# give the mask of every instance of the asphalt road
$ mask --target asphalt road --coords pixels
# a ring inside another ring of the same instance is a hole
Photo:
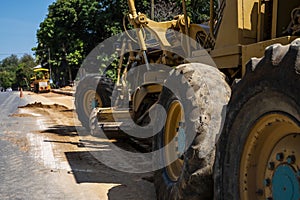
[[[17,145],[13,145],[13,140],[21,142],[25,140],[23,135],[34,131],[31,120],[22,119],[22,123],[20,123],[20,119],[11,117],[9,116],[15,112],[20,104],[25,104],[27,100],[20,99],[16,92],[2,92],[0,95],[0,108],[1,112],[0,119],[1,126],[0,127],[0,138],[1,136],[0,145],[0,176],[1,180],[0,185],[0,199],[45,199],[48,197],[52,197],[55,199],[59,194],[59,190],[52,190],[48,190],[52,184],[47,181],[47,177],[44,173],[46,169],[41,166],[36,165],[34,160],[25,152],[20,149]]]
[[[61,187],[59,182],[60,178],[53,170],[37,162],[29,151],[30,145],[28,142],[28,138],[36,132],[38,127],[32,117],[23,117],[21,118],[10,116],[17,111],[18,106],[27,104],[30,100],[27,98],[21,99],[18,92],[2,92],[0,95],[0,108],[1,112],[0,119],[0,168],[0,199],[84,199],[78,196],[78,194],[74,195]]]
[[[153,184],[148,181],[150,174],[131,174],[117,171],[106,166],[93,158],[86,149],[81,147],[79,138],[73,123],[71,109],[62,106],[58,107],[17,108],[37,101],[52,104],[57,102],[64,104],[66,98],[62,96],[54,96],[50,94],[42,95],[27,94],[22,98],[19,97],[19,92],[0,92],[0,199],[37,199],[41,200],[46,199],[54,199],[103,200],[107,199],[112,200],[152,200],[156,199]]]

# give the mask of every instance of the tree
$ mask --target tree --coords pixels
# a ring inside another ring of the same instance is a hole
[[[13,72],[5,71],[1,71],[0,74],[0,83],[1,87],[6,88],[4,89],[11,87],[12,87],[12,85],[14,81],[14,74]]]
[[[5,88],[12,87],[24,87],[24,88],[28,87],[28,84],[33,71],[33,67],[36,66],[34,59],[31,55],[25,54],[24,56],[19,59],[16,55],[12,55],[2,60],[0,64],[0,85]]]
[[[72,80],[75,76],[82,62],[91,50],[104,40],[122,31],[123,18],[128,12],[128,7],[127,0],[58,0],[49,6],[47,16],[38,29],[37,34],[38,45],[34,49],[36,52],[37,60],[46,66],[50,64],[52,69],[52,78],[56,81]],[[169,20],[176,15],[182,13],[182,9],[181,0],[168,0],[170,1],[155,0],[155,4],[156,20],[160,21],[165,20]],[[187,0],[188,12],[193,22],[198,23],[207,20],[209,12],[209,0]],[[135,2],[138,11],[147,14],[149,17],[151,12],[150,0],[141,0]]]
[[[8,70],[10,71],[14,71],[14,70],[17,66],[19,61],[17,55],[12,54],[11,56],[4,58],[1,62],[0,71]]]
[[[154,1],[154,20],[157,21],[163,21],[172,20],[174,16],[181,14],[182,14],[181,1],[182,0],[171,0],[167,1],[161,0],[158,0]]]
[[[105,39],[122,31],[122,21],[124,14],[128,13],[127,0],[67,0],[58,0],[48,7],[48,14],[44,21],[40,25],[37,35],[38,45],[34,49],[36,52],[37,58],[41,63],[49,65],[49,55],[48,50],[50,50],[51,54],[50,62],[55,80],[57,81],[67,79],[71,80],[77,72],[83,60],[93,48]],[[144,12],[146,7],[148,9],[150,4],[146,0],[137,2],[137,4]]]
[[[18,65],[19,61],[17,56],[12,54],[12,55],[6,58],[1,61],[0,70],[0,83],[1,87],[5,88],[12,87],[13,84],[15,79],[16,69]]]
[[[181,14],[183,14],[182,5],[182,0],[170,0],[166,1],[162,0],[155,0],[154,11],[155,20],[158,21],[164,21],[173,19],[174,16]],[[209,0],[186,0],[186,2],[187,12],[190,18],[192,23],[202,23],[208,20],[210,16],[209,17],[210,11],[210,5]],[[215,0],[215,5],[217,5],[217,0]]]
[[[71,0],[67,1],[63,0],[58,0],[48,7],[48,14],[45,20],[40,25],[40,27],[37,33],[38,46],[35,48],[38,60],[49,65],[49,52],[50,50],[51,58],[50,63],[56,80],[65,79],[72,79],[72,73],[71,69],[75,70],[79,68],[79,66],[83,59],[85,52],[87,52],[94,46],[95,30],[93,23],[97,14],[98,6],[98,2],[95,0]],[[63,77],[59,76],[63,74]]]
[[[32,78],[33,72],[33,67],[37,66],[34,60],[31,55],[25,54],[19,61],[18,68],[17,66],[15,80],[15,85],[18,85],[18,87],[26,88],[29,89],[29,84],[31,76]]]
[[[210,1],[208,0],[187,0],[187,11],[193,23],[202,23],[209,20],[210,16]],[[217,4],[217,1],[219,0],[214,0],[214,3],[215,7],[216,9]],[[216,11],[216,10],[215,8],[215,13]]]

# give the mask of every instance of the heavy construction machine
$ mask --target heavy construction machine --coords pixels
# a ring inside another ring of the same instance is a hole
[[[129,22],[134,26],[139,47],[138,51],[130,51],[130,44],[122,49],[128,48],[130,69],[134,65],[144,65],[145,70],[140,84],[130,89],[128,111],[134,122],[142,126],[149,123],[153,124],[153,151],[169,146],[157,157],[153,161],[166,164],[155,172],[154,182],[158,199],[292,199],[300,199],[300,99],[300,42],[298,38],[300,34],[300,0],[220,0],[216,5],[215,1],[210,0],[210,18],[209,25],[191,24],[185,10],[185,1],[182,2],[184,15],[176,16],[173,20],[166,22],[154,22],[144,14],[137,12],[133,0],[129,0]],[[93,111],[89,122],[92,133],[101,122],[101,118],[113,110],[97,108]],[[144,30],[150,30],[161,48],[153,52],[146,41]],[[166,112],[165,120],[158,114],[150,123],[149,114],[156,104],[163,106]],[[162,64],[171,67],[167,74],[151,69],[151,63]],[[180,42],[175,44],[170,41],[170,29],[189,37],[180,37]],[[208,53],[214,62],[210,62],[204,51]],[[180,53],[176,54],[174,48],[181,48]],[[118,95],[113,97],[119,99]],[[163,128],[159,128],[161,123]]]
[[[51,88],[50,83],[49,69],[38,67],[40,68],[37,68],[33,69],[33,75],[31,79],[30,85],[31,91],[36,92],[34,93],[46,92],[50,92]]]

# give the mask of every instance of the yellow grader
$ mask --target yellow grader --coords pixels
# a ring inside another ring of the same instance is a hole
[[[33,74],[34,72],[32,79],[31,77],[31,81],[30,86],[32,91],[37,93],[44,92],[50,92],[51,88],[50,83],[49,69],[43,68],[37,68],[33,69]]]
[[[250,199],[300,199],[300,51],[300,10],[300,0],[221,0],[215,5],[216,1],[210,0],[210,20],[208,25],[191,24],[186,12],[185,1],[182,1],[184,14],[174,17],[174,20],[163,22],[155,22],[145,15],[136,11],[134,0],[128,0],[130,11],[128,18],[136,32],[136,40],[139,45],[139,51],[130,51],[130,45],[126,44],[123,49],[128,48],[130,64],[137,62],[146,66],[141,84],[135,86],[130,95],[127,112],[137,125],[153,124],[155,135],[151,138],[154,151],[168,146],[157,158],[155,162],[164,162],[163,167],[155,171],[154,182],[158,199]],[[97,108],[92,112],[89,124],[92,132],[100,124],[99,117],[110,114],[113,108]],[[166,115],[164,120],[160,120],[163,116],[156,116],[154,122],[150,122],[149,112],[158,104],[164,107]],[[161,48],[151,52],[145,37],[145,30],[150,31]],[[170,66],[170,70],[165,73],[147,70],[152,63]],[[168,36],[171,29],[188,37],[180,37],[179,45],[171,42]],[[96,92],[97,100],[106,99],[100,92]],[[181,48],[182,55],[174,53],[173,48]],[[87,111],[86,118],[91,111]]]

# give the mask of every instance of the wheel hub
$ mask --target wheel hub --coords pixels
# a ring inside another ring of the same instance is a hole
[[[88,117],[92,110],[93,109],[97,107],[102,107],[102,104],[100,96],[93,90],[89,90],[87,91],[86,91],[83,98],[84,105],[83,109],[84,107],[84,111]]]
[[[298,134],[290,134],[281,139],[274,148],[269,159],[267,169],[265,173],[265,178],[264,182],[265,190],[265,196],[271,199],[283,199],[298,200],[300,197],[300,187],[299,154],[299,147],[300,138]],[[289,148],[283,148],[284,146]]]
[[[99,106],[99,104],[97,100],[95,99],[93,99],[91,103],[91,108],[93,109]]]
[[[245,145],[241,162],[240,175],[240,191],[241,199],[266,199],[270,200],[275,199],[279,199],[300,200],[300,162],[300,130],[299,126],[289,117],[281,114],[269,114],[260,119],[250,132],[248,139]]]
[[[183,123],[181,123],[183,122],[179,123],[179,126],[177,134],[177,139],[178,147],[177,151],[180,157],[184,152],[185,150],[185,143],[186,139],[185,130],[183,127]]]
[[[273,176],[272,180],[272,184],[273,198],[276,199],[295,199],[295,200],[300,198],[300,194],[299,189],[300,189],[299,184],[299,176],[292,166],[284,164],[277,167]]]

